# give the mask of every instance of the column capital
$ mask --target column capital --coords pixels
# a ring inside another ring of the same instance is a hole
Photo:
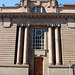
[[[29,27],[30,25],[31,24],[22,23],[18,23],[17,26],[21,26],[19,27],[24,26]]]
[[[54,27],[56,25],[52,24],[47,24],[48,27]]]
[[[55,27],[61,27],[61,24],[56,24]]]
[[[31,25],[29,24],[25,24],[25,27],[29,27]]]
[[[30,25],[31,24],[27,24],[28,28]]]
[[[21,27],[22,26],[26,26],[26,24],[24,23],[18,23],[17,25]]]
[[[48,27],[60,27],[62,25],[60,24],[47,24]]]

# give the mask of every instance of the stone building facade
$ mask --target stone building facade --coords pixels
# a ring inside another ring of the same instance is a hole
[[[75,36],[75,4],[68,4],[58,5],[58,2],[55,0],[21,0],[19,5],[17,4],[13,7],[5,7],[4,4],[0,8],[0,75],[61,75],[75,75]]]

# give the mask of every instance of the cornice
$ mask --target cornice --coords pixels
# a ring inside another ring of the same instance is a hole
[[[0,13],[0,18],[33,18],[38,19],[36,18],[40,19],[38,18],[43,19],[58,19],[59,18],[64,19],[71,18],[75,18],[75,13],[25,13],[21,12],[23,13]]]

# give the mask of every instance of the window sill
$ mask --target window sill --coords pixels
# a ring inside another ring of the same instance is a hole
[[[38,49],[34,49],[34,55],[39,56],[46,56],[48,51],[49,50],[41,49],[42,50]]]

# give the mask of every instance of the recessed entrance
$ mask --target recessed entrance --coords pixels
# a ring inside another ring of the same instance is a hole
[[[43,75],[43,58],[39,57],[35,57],[34,60],[34,75]]]

